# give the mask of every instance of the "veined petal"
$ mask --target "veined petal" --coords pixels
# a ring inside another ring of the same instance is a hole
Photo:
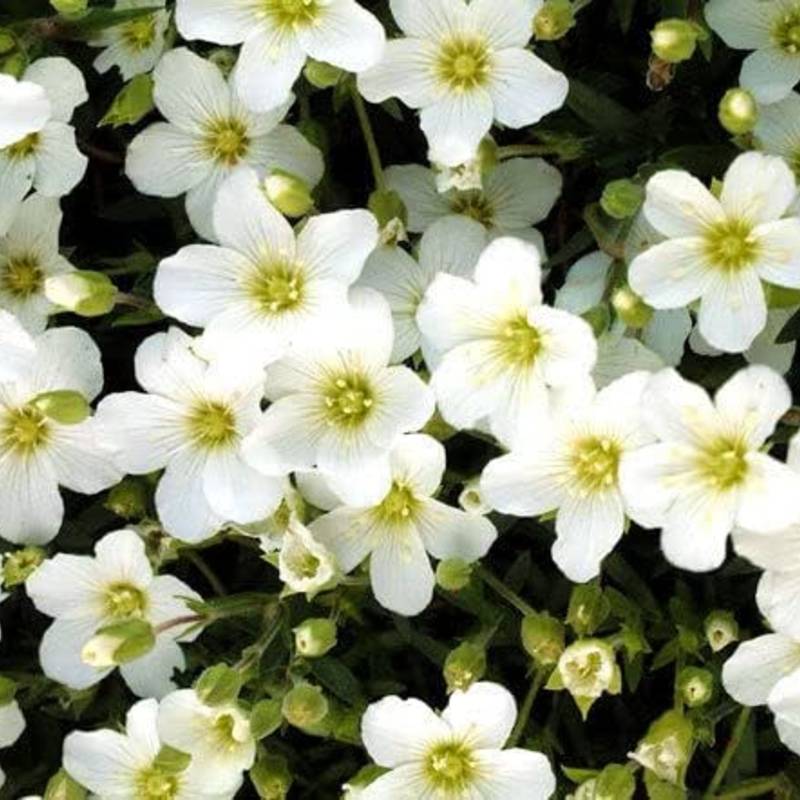
[[[494,459],[487,464],[481,477],[481,494],[491,507],[504,513],[522,517],[531,517],[546,513],[559,507],[565,498],[565,466],[550,448],[538,448],[516,452]]]
[[[448,723],[455,734],[463,736],[476,750],[501,749],[510,735],[517,716],[517,706],[513,695],[501,685],[488,682],[477,682],[465,691],[456,690],[442,714],[442,719]]]
[[[93,616],[77,618],[57,618],[45,632],[40,642],[39,655],[42,670],[47,677],[74,690],[81,690],[97,684],[113,670],[111,669],[98,669],[83,662],[81,656],[82,647],[92,638],[101,622],[100,618]]]
[[[411,486],[416,494],[427,496],[434,496],[441,483],[446,465],[445,449],[441,443],[427,434],[410,434],[401,437],[392,449],[390,456],[392,476]]]
[[[73,491],[85,494],[95,494],[115,484],[122,478],[122,474],[113,463],[110,450],[99,434],[99,427],[92,418],[80,424],[68,426],[58,426],[54,433],[48,452],[59,484]]]
[[[754,50],[766,46],[771,42],[770,29],[770,13],[760,8],[755,0],[709,0],[704,9],[704,14],[709,25],[725,42],[731,48]]]
[[[800,644],[780,634],[768,634],[740,644],[733,655],[723,664],[722,679],[725,690],[739,703],[749,706],[762,705],[766,703],[771,691],[780,680],[800,669]]]
[[[556,387],[564,386],[589,374],[595,365],[597,358],[597,344],[591,327],[585,320],[568,312],[542,305],[530,310],[528,314],[528,321],[540,334],[542,341],[540,368],[545,381],[551,386]]]
[[[446,166],[457,166],[474,158],[481,140],[490,130],[494,114],[494,103],[489,93],[481,88],[473,91],[460,93],[451,93],[421,111],[420,117],[421,127],[427,138],[430,149],[429,159]]]
[[[664,170],[655,174],[648,182],[646,188],[646,198],[643,210],[647,221],[663,235],[672,238],[694,237],[700,235],[706,227],[720,221],[723,217],[723,210],[721,204],[700,181],[686,172],[679,170]]]
[[[757,271],[748,269],[729,274],[716,273],[702,297],[699,315],[699,330],[708,343],[726,352],[742,352],[749,348],[755,338],[766,327],[767,309],[763,288]]]
[[[497,531],[489,519],[481,515],[473,514],[432,499],[425,499],[420,509],[415,512],[414,519],[426,550],[437,559],[460,559],[469,563],[476,561],[486,555],[497,536]]]
[[[48,57],[37,59],[25,70],[23,81],[30,81],[43,87],[51,106],[50,120],[66,123],[70,120],[76,107],[86,102],[89,98],[83,74],[71,61],[63,57]]]
[[[500,6],[493,0],[472,0],[468,7],[469,23],[472,29],[484,35],[492,47],[498,50],[509,48],[525,48],[531,37],[533,15],[530,0],[509,0]]]
[[[231,172],[229,168],[217,165],[198,183],[192,186],[187,192],[185,202],[186,211],[193,228],[203,238],[212,242],[217,241],[216,233],[214,227],[214,210],[217,196],[221,187]]]
[[[778,285],[800,290],[800,221],[795,217],[775,221],[758,227],[755,232],[760,241],[761,253],[756,269],[763,280]]]
[[[792,171],[782,158],[753,151],[741,155],[735,159],[725,174],[720,201],[727,214],[732,217],[747,220],[753,224],[771,222],[783,216],[797,195],[797,185]]]
[[[388,188],[398,193],[409,211],[408,230],[414,233],[423,232],[434,222],[444,216],[453,213],[446,196],[438,192],[434,173],[428,168],[415,164],[390,166],[386,171],[386,179]]]
[[[376,521],[369,509],[346,507],[340,507],[313,520],[309,528],[315,539],[333,553],[336,558],[337,564],[343,573],[349,573],[364,561],[380,540],[385,531]]]
[[[435,66],[438,50],[437,46],[431,41],[420,39],[396,39],[386,43],[382,59],[375,65],[359,74],[357,81],[358,90],[364,98],[373,103],[380,103],[391,97],[397,97],[411,108],[422,108],[434,104],[444,93],[443,87],[436,79]]]
[[[466,27],[468,16],[466,4],[461,0],[394,0],[390,0],[390,7],[395,20],[406,35],[414,38],[438,40],[446,36],[456,34]]]
[[[419,534],[413,529],[388,537],[384,537],[373,551],[370,560],[370,578],[376,600],[385,608],[404,616],[414,616],[425,610],[432,600],[435,581],[429,558]]]
[[[748,470],[747,479],[742,489],[737,521],[743,528],[757,532],[774,532],[800,521],[800,506],[796,500],[800,495],[800,475],[786,465],[762,453],[755,452],[748,455]]]
[[[49,197],[60,197],[67,194],[83,179],[88,163],[88,158],[80,152],[76,144],[74,128],[66,123],[51,121],[39,132],[39,141],[36,151],[36,171],[33,182],[34,189]]]
[[[232,0],[221,5],[215,0],[181,0],[176,9],[176,23],[181,36],[188,41],[197,40],[208,41],[228,45],[236,45],[245,40],[251,33],[260,20],[251,4]]]
[[[542,301],[541,278],[541,257],[538,251],[533,245],[512,237],[502,237],[491,242],[480,257],[475,269],[475,280],[482,298],[481,305],[496,307],[503,309],[513,308],[526,309],[531,306],[538,306]]]
[[[543,754],[519,748],[514,748],[507,750],[482,750],[477,755],[478,764],[482,775],[487,775],[477,782],[476,786],[485,800],[516,800],[520,786],[525,786],[531,797],[546,799],[552,797],[556,787],[556,779],[549,762]]]
[[[246,159],[249,163],[268,174],[276,170],[291,173],[307,183],[310,188],[314,188],[321,180],[325,171],[325,164],[320,150],[309,142],[297,129],[289,125],[279,124],[266,134],[252,141]]]
[[[41,129],[49,118],[52,112],[49,99],[41,86],[33,82],[19,81],[8,75],[3,75],[0,79],[0,117],[3,121],[0,130],[0,148],[4,148]]]
[[[143,656],[120,667],[120,673],[131,691],[137,696],[160,699],[176,689],[176,685],[173,679],[173,672],[185,670],[186,662],[180,646],[169,638],[161,637],[157,641],[153,649]]]
[[[64,742],[64,766],[71,777],[97,795],[105,797],[128,797],[135,782],[137,772],[148,765],[132,746],[127,736],[112,730],[98,730],[93,732],[74,731],[67,736]]]
[[[769,622],[770,626],[776,631],[791,638],[796,641],[800,640],[800,622],[797,611],[800,606],[800,571],[775,571],[771,570],[764,573],[759,581],[756,596],[756,600],[759,610]]]
[[[769,104],[782,100],[789,94],[800,78],[800,60],[795,55],[787,54],[771,43],[769,45],[752,53],[744,60],[740,74],[740,83],[742,87],[751,91],[759,103]]]
[[[517,158],[502,162],[485,178],[485,190],[487,198],[494,210],[495,223],[499,228],[509,231],[526,228],[544,220],[552,209],[561,193],[563,182],[561,174],[557,169],[542,159],[536,158]],[[574,267],[567,274],[573,273]]]
[[[32,156],[19,159],[11,159],[0,150],[0,235],[4,235],[11,226],[22,202],[32,186],[36,170],[36,159]]]

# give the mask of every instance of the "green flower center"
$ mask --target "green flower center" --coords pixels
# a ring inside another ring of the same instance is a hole
[[[262,311],[269,314],[278,314],[298,308],[303,303],[304,275],[301,265],[291,262],[279,260],[275,261],[265,261],[259,264],[253,272],[246,280],[246,290]]]
[[[178,796],[180,789],[180,781],[178,776],[167,773],[156,767],[152,766],[140,771],[136,778],[136,797],[140,800],[173,800]]]
[[[573,445],[572,454],[572,467],[574,476],[581,490],[592,493],[606,490],[616,485],[621,452],[618,444],[607,437],[591,436],[580,440]]]
[[[370,414],[374,406],[373,390],[369,382],[363,375],[356,373],[348,373],[332,379],[325,392],[326,417],[329,424],[342,428],[355,428],[362,424]]]
[[[785,52],[792,55],[797,54],[800,50],[800,6],[797,6],[779,18],[773,28],[773,39],[779,48]]]
[[[718,269],[727,272],[735,272],[751,266],[759,258],[760,248],[759,240],[753,235],[753,226],[745,220],[730,219],[710,226],[705,233],[705,248],[706,256],[711,264]]]
[[[121,26],[121,31],[122,39],[129,49],[135,52],[141,52],[151,47],[155,41],[156,35],[156,19],[154,15],[133,20],[126,23]]]
[[[187,419],[187,425],[191,439],[198,446],[205,449],[213,449],[229,445],[237,438],[235,415],[229,407],[219,402],[207,401],[202,401],[193,408]]]
[[[306,550],[301,554],[296,556],[293,560],[291,565],[293,570],[299,577],[308,579],[315,578],[321,565],[320,559],[313,555],[310,551]]]
[[[436,790],[446,796],[459,797],[470,788],[476,775],[477,766],[471,749],[461,742],[448,742],[435,745],[424,760],[424,769],[428,784]]]
[[[0,273],[0,285],[4,291],[16,298],[24,300],[39,292],[43,286],[44,274],[39,264],[39,260],[32,255],[21,255],[9,259]]]
[[[322,4],[317,0],[264,0],[264,9],[268,17],[279,27],[293,29],[308,26],[316,22],[320,14]]]
[[[391,489],[377,509],[377,515],[383,521],[395,525],[401,524],[409,520],[413,515],[419,504],[412,490],[405,484],[395,481],[392,485]]]
[[[492,226],[494,219],[494,209],[485,194],[479,191],[467,191],[459,192],[451,201],[451,209],[453,213],[466,216],[488,227]]]
[[[33,406],[24,406],[24,407],[8,411],[0,426],[0,442],[3,450],[10,450],[18,455],[27,456],[32,454],[49,440],[50,433],[49,424],[44,414]]]
[[[468,91],[485,85],[488,81],[492,65],[491,52],[487,42],[481,37],[454,36],[442,42],[436,65],[436,73],[439,80],[453,91]]]
[[[147,607],[146,595],[138,588],[130,583],[121,582],[113,584],[106,589],[104,600],[107,615],[115,619],[142,618]]]
[[[732,437],[723,437],[719,438],[705,448],[698,458],[697,467],[703,480],[709,485],[719,490],[728,490],[742,484],[746,478],[749,470],[747,458],[748,449],[745,443]]]
[[[236,165],[248,152],[250,145],[247,126],[239,120],[234,118],[216,120],[207,126],[204,141],[205,148],[209,156],[219,164],[230,166]]]
[[[528,368],[533,365],[542,349],[542,337],[536,328],[530,324],[523,313],[506,323],[496,340],[496,344],[498,356],[510,366]]]
[[[5,152],[11,160],[17,160],[27,158],[33,155],[36,151],[40,142],[40,134],[34,132],[26,136],[22,139],[5,148]]]

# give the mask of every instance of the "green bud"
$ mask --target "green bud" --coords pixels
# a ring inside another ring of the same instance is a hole
[[[734,615],[730,612],[722,610],[715,610],[710,613],[705,620],[704,627],[707,641],[713,652],[718,652],[739,639],[739,627]]]
[[[698,39],[703,33],[702,29],[696,24],[688,20],[675,18],[658,22],[651,32],[651,42],[652,52],[659,58],[669,63],[678,63],[690,59],[695,51]]]
[[[758,120],[759,114],[758,105],[753,95],[747,90],[740,88],[732,88],[727,91],[720,102],[718,110],[718,118],[725,130],[734,135],[741,135],[749,133],[753,130]]]
[[[292,777],[286,759],[280,756],[271,754],[263,754],[256,762],[250,771],[250,779],[259,797],[263,800],[284,800],[287,796],[292,784]]]
[[[594,334],[598,337],[607,331],[611,318],[610,312],[607,305],[603,303],[592,308],[580,315],[591,327]]]
[[[88,7],[88,0],[50,0],[50,5],[60,14],[67,16],[75,16],[84,13]]]
[[[620,764],[608,764],[595,779],[594,800],[631,800],[636,790],[636,781],[632,771]]]
[[[237,57],[237,53],[234,49],[226,47],[221,47],[213,49],[208,56],[208,60],[219,68],[223,75],[227,77],[232,71],[236,63]]]
[[[281,701],[276,699],[266,699],[255,704],[252,709],[250,715],[250,731],[254,740],[259,741],[274,733],[281,726],[283,719]]]
[[[438,586],[448,591],[455,592],[461,591],[469,585],[471,579],[472,569],[472,565],[460,559],[448,559],[438,563],[436,570],[436,581]]]
[[[645,193],[642,186],[628,179],[613,180],[605,186],[600,202],[603,211],[614,219],[622,220],[630,218],[637,213],[643,202]]]
[[[48,418],[65,425],[74,425],[83,422],[90,416],[91,410],[90,405],[82,394],[76,391],[68,390],[55,390],[38,395],[33,401],[35,407]]]
[[[0,707],[6,706],[14,700],[17,690],[17,683],[11,679],[4,676],[0,675]]]
[[[653,308],[646,304],[639,295],[634,292],[629,286],[625,285],[615,289],[610,300],[617,315],[629,328],[640,329],[646,326],[652,319],[654,312]]]
[[[481,515],[485,515],[491,512],[492,508],[487,504],[482,495],[480,483],[480,477],[476,477],[467,482],[458,498],[458,502],[462,509],[472,514]]]
[[[127,477],[109,491],[104,506],[113,513],[127,520],[142,518],[147,512],[149,493],[146,484],[140,479],[133,477]]]
[[[445,661],[443,672],[449,693],[458,690],[466,691],[474,683],[480,680],[485,674],[487,665],[485,648],[470,642],[464,642],[448,654]]]
[[[100,669],[109,668],[133,661],[147,654],[155,647],[156,639],[152,626],[143,619],[129,619],[100,628],[81,650],[81,660],[90,666]]]
[[[0,29],[0,54],[5,54],[10,52],[16,48],[16,40],[13,34],[6,29]]]
[[[160,772],[170,775],[176,775],[185,771],[188,767],[191,761],[191,755],[167,745],[162,745],[153,763],[153,767]]]
[[[538,666],[547,667],[555,665],[564,651],[565,643],[565,627],[560,621],[546,612],[525,616],[521,624],[521,640],[524,648]]]
[[[236,702],[242,687],[243,679],[239,671],[225,664],[217,664],[205,670],[199,677],[194,686],[195,691],[201,701],[206,705],[213,707],[230,705]]]
[[[153,81],[150,75],[142,74],[136,76],[122,88],[101,120],[100,125],[110,125],[114,128],[136,124],[151,112],[155,107],[153,96]]]
[[[681,783],[691,755],[694,734],[691,721],[677,710],[670,710],[653,722],[644,738],[640,741],[635,752],[630,754],[631,758],[653,773],[660,779],[676,785]]]
[[[599,639],[580,639],[568,646],[561,655],[556,668],[551,674],[544,688],[554,691],[565,690],[569,692],[579,709],[585,720],[592,706],[604,693],[617,694],[621,693],[622,681],[621,670],[617,664],[614,649],[606,642]]]
[[[690,708],[706,705],[712,698],[714,693],[714,679],[712,673],[706,669],[695,667],[685,667],[678,675],[677,682],[679,691],[686,705]]]
[[[305,77],[312,86],[319,89],[325,89],[330,88],[338,84],[340,80],[345,73],[342,69],[326,62],[319,61],[312,59],[307,60],[303,73]]]
[[[392,190],[376,190],[370,196],[368,202],[368,208],[375,216],[381,229],[384,228],[395,220],[400,220],[404,227],[407,223],[408,215],[406,207],[402,199],[398,193]]]
[[[776,284],[763,283],[767,304],[770,309],[780,309],[793,308],[800,305],[800,289],[795,289],[774,285]]]
[[[100,272],[78,270],[49,277],[45,282],[45,295],[50,301],[64,309],[85,317],[103,316],[114,308],[117,292],[116,288],[108,276]]]
[[[46,554],[43,549],[33,546],[28,547],[5,554],[2,563],[2,584],[9,589],[22,584],[33,574],[46,558]]]
[[[275,170],[264,181],[264,190],[271,203],[283,214],[288,217],[296,218],[304,216],[314,208],[314,202],[310,190],[306,183],[298,177],[286,172]]]
[[[323,656],[335,647],[337,643],[337,630],[336,625],[332,620],[325,618],[312,618],[306,620],[293,630],[295,637],[295,646],[298,653],[307,658],[315,658]]]
[[[574,11],[570,0],[546,0],[535,16],[533,22],[533,30],[535,38],[540,41],[551,41],[561,39],[576,24]]]
[[[13,53],[5,58],[0,63],[0,72],[21,79],[29,63],[27,56],[23,52],[19,51]]]
[[[85,789],[76,782],[62,769],[52,777],[48,783],[43,796],[43,800],[85,800],[87,793]]]
[[[301,729],[311,727],[323,721],[329,712],[329,704],[321,688],[305,683],[300,683],[290,690],[283,699],[282,706],[283,717],[293,726]]]
[[[611,609],[609,600],[605,596],[601,588],[594,582],[581,585],[576,585],[572,591],[569,604],[566,621],[578,636],[592,635],[598,629],[607,618]]]

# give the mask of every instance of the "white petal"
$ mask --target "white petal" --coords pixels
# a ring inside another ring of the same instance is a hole
[[[391,97],[397,97],[411,108],[421,108],[429,106],[436,102],[443,94],[443,89],[437,81],[434,67],[439,50],[433,42],[417,39],[396,39],[386,43],[383,56],[379,63],[358,75],[358,89],[365,99],[373,103],[380,103]]]
[[[396,768],[379,776],[366,787],[358,789],[358,800],[385,800],[390,797],[394,800],[419,800],[428,789],[423,769],[419,763],[413,762]]]
[[[419,245],[419,259],[422,266],[433,275],[439,272],[445,272],[464,277],[471,277],[474,273],[476,265],[487,244],[487,234],[483,226],[474,220],[461,216],[448,216],[433,223],[423,235]]]
[[[531,517],[548,512],[558,507],[564,499],[562,464],[547,449],[526,447],[524,451],[516,452],[491,460],[486,466],[481,477],[481,494],[491,507],[501,512],[523,517]]]
[[[13,700],[0,707],[0,748],[4,748],[9,747],[15,743],[23,733],[26,725],[24,716],[22,714],[17,702]]]
[[[447,707],[442,713],[442,719],[447,722],[455,733],[463,736],[478,750],[501,749],[509,737],[517,716],[517,706],[513,695],[500,684],[487,682],[477,682],[465,691],[458,690],[453,693]]]
[[[705,227],[719,221],[724,217],[720,203],[701,182],[684,171],[676,170],[662,170],[648,180],[646,188],[646,198],[643,210],[647,221],[665,236],[673,238],[678,237],[692,237],[701,234]]]
[[[209,241],[216,241],[216,235],[214,227],[214,210],[217,196],[220,188],[230,173],[230,169],[217,166],[205,177],[198,183],[190,188],[187,193],[185,203],[186,211],[193,228],[203,238]]]
[[[763,569],[770,571],[779,571],[800,572],[800,526],[794,525],[784,530],[766,534],[740,530],[735,531],[733,541],[737,553]]]
[[[531,37],[531,22],[533,17],[530,0],[510,0],[499,7],[494,0],[472,0],[468,8],[470,25],[477,31],[484,35],[493,48],[500,50],[507,48],[525,48]]]
[[[698,238],[672,239],[656,245],[636,257],[630,266],[629,279],[631,288],[649,304],[658,309],[680,308],[705,295],[716,278],[715,274],[702,258],[702,240]]]
[[[81,661],[81,649],[92,637],[101,623],[97,617],[83,617],[75,619],[56,619],[45,632],[40,642],[39,657],[43,672],[47,677],[72,689],[77,690],[85,689],[98,683],[113,670],[107,669],[96,669]]]
[[[720,201],[727,214],[733,217],[746,219],[755,224],[774,221],[782,217],[797,195],[797,185],[792,171],[783,159],[775,156],[769,156],[753,151],[741,155],[734,160],[725,175]]]
[[[754,50],[767,45],[771,41],[770,30],[770,15],[765,8],[763,14],[754,0],[709,0],[704,9],[704,14],[709,25],[731,48]]]
[[[488,776],[477,782],[476,786],[485,800],[516,800],[520,786],[525,786],[530,797],[545,800],[554,794],[556,786],[556,779],[549,761],[543,754],[517,748],[503,751],[489,750],[478,753],[478,761],[481,771]]]
[[[25,372],[28,364],[35,354],[35,344],[33,339],[20,324],[14,316],[5,311],[0,311],[0,383],[15,381],[21,374]]]
[[[148,765],[136,751],[127,737],[115,731],[107,730],[98,730],[92,732],[74,731],[67,736],[64,743],[64,766],[71,777],[94,793],[102,797],[129,797],[135,784],[137,772]]]
[[[90,419],[78,425],[60,426],[54,431],[49,453],[59,484],[73,491],[89,495],[97,493],[117,483],[122,477],[121,471],[113,464],[110,451],[101,447],[102,438],[99,434],[99,429],[94,420]]]
[[[99,348],[85,331],[70,327],[61,327],[48,330],[37,339],[37,354],[28,379],[33,390],[37,394],[49,391],[67,389],[82,393],[87,400],[91,401],[100,393],[103,383],[103,374]]]
[[[769,104],[782,100],[789,94],[800,78],[800,59],[794,55],[785,53],[773,44],[750,54],[743,63],[740,75],[740,83],[742,87],[751,91],[759,103]]]
[[[268,174],[276,170],[287,172],[300,178],[311,188],[315,187],[323,177],[325,166],[321,151],[309,142],[296,128],[281,124],[270,130],[267,134],[252,141],[247,156],[247,161]]]
[[[686,341],[692,329],[692,319],[689,311],[684,308],[655,311],[650,322],[643,331],[643,343],[652,351],[662,358],[666,365],[677,366],[683,358]]]
[[[71,61],[63,57],[48,57],[38,59],[25,71],[24,80],[34,82],[44,88],[51,106],[51,119],[60,122],[67,122],[71,119],[74,109],[89,99],[83,74]]]
[[[327,548],[336,558],[338,567],[345,573],[349,573],[365,560],[385,532],[376,522],[368,509],[341,507],[314,519],[308,528],[316,540]]]
[[[409,434],[401,437],[392,450],[390,456],[392,475],[412,487],[417,495],[432,496],[440,486],[446,465],[446,456],[444,447],[439,441],[425,434]]]
[[[103,577],[95,560],[87,556],[76,556],[60,553],[46,561],[26,580],[26,591],[36,607],[40,612],[52,617],[78,617],[83,616],[94,607],[98,597],[103,591]]]
[[[11,226],[22,202],[32,186],[36,168],[36,161],[32,156],[27,158],[11,159],[0,150],[0,235],[4,235]]]
[[[22,461],[2,453],[2,469],[0,473],[0,537],[8,541],[19,544],[45,544],[56,536],[62,523],[64,508],[58,489],[57,479],[51,464],[43,457],[26,459]]]
[[[488,92],[481,88],[471,92],[451,93],[434,104],[423,109],[420,115],[420,124],[428,140],[431,160],[446,166],[457,166],[474,158],[481,140],[490,130],[494,114],[494,104]]]
[[[800,507],[797,502],[800,492],[800,475],[786,465],[762,453],[755,452],[748,455],[748,476],[742,490],[737,520],[739,525],[755,532],[773,532],[800,520]]]
[[[772,689],[780,680],[800,668],[800,645],[787,637],[777,634],[768,634],[740,644],[732,656],[725,662],[722,673],[722,681],[726,691],[738,702],[744,705],[753,706],[765,704]]]
[[[217,0],[181,0],[176,9],[176,24],[183,39],[210,41],[220,44],[233,45],[238,44],[250,35],[258,19],[252,7],[247,4],[231,2],[221,6]]]
[[[500,228],[509,231],[523,229],[542,221],[548,216],[561,192],[563,180],[559,171],[541,158],[517,158],[502,162],[485,178],[485,193],[494,211],[495,224]],[[576,268],[574,264],[569,274]]]
[[[539,333],[542,338],[542,351],[538,365],[546,382],[551,386],[558,387],[567,385],[589,374],[595,365],[597,358],[597,346],[591,326],[583,319],[567,312],[545,306],[540,306],[531,310],[528,315],[528,321]]]
[[[370,574],[372,587],[377,601],[385,608],[404,616],[414,616],[422,612],[432,601],[435,581],[433,570],[421,539],[413,529],[383,539],[372,553],[370,561]]]
[[[176,685],[172,679],[173,674],[176,670],[180,671],[185,668],[185,659],[180,647],[173,641],[168,638],[160,637],[152,650],[140,658],[120,666],[120,672],[128,687],[134,694],[140,697],[153,697],[159,699],[165,696],[175,689]]]
[[[19,82],[9,75],[3,75],[0,79],[0,120],[0,148],[6,147],[41,129],[51,114],[50,101],[40,85],[29,82]]]
[[[800,572],[796,571],[779,572],[775,571],[767,571],[762,576],[757,586],[756,600],[759,610],[769,622],[770,626],[776,631],[791,638],[796,641],[800,641],[800,619],[797,614],[800,609]],[[758,538],[769,538],[762,536]]]
[[[408,230],[414,233],[423,232],[435,221],[451,213],[451,209],[446,197],[438,192],[434,172],[420,165],[411,164],[388,167],[385,175],[388,188],[399,193],[409,213]]]
[[[448,35],[457,33],[465,28],[468,18],[465,4],[460,0],[453,2],[449,0],[390,0],[390,8],[397,23],[406,35],[416,38],[437,40]]]
[[[67,194],[83,179],[89,161],[78,149],[75,139],[75,130],[68,124],[57,122],[50,122],[42,129],[36,151],[37,170],[34,179],[34,188],[46,196],[59,197]]]
[[[568,271],[564,285],[556,294],[555,307],[569,311],[575,314],[581,314],[600,303],[605,291],[609,270],[613,260],[610,256],[600,251],[596,251],[580,259],[573,264]]]
[[[750,270],[744,270],[738,273],[717,274],[702,297],[699,315],[699,331],[710,344],[727,352],[741,352],[749,348],[755,338],[766,327],[767,311],[763,289],[757,272]]]
[[[467,562],[472,562],[482,558],[486,554],[497,537],[497,532],[494,526],[486,517],[468,513],[435,500],[425,500],[422,508],[417,511],[415,521],[427,551],[437,559],[460,559]]]
[[[541,303],[542,298],[541,283],[541,257],[536,247],[519,239],[511,237],[504,237],[493,240],[482,254],[475,269],[475,280],[485,298],[486,304],[524,308]]]
[[[759,227],[755,232],[760,241],[761,250],[756,268],[763,280],[782,286],[793,288],[800,288],[800,256],[797,251],[800,246],[800,221],[796,217],[779,220]]]
[[[705,437],[703,431],[714,425],[715,409],[706,391],[699,386],[683,378],[674,369],[664,369],[654,375],[645,388],[642,400],[643,413],[647,425],[654,434],[664,441],[674,440],[702,445]]]
[[[389,447],[394,444],[400,434],[417,431],[425,425],[434,413],[435,402],[433,392],[422,380],[419,375],[406,367],[399,366],[388,368],[382,375],[379,392],[386,398],[375,405],[375,414],[368,419],[369,434],[373,441],[385,447]]]

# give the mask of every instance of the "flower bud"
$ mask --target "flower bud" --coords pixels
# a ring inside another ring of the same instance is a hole
[[[129,619],[100,628],[81,650],[81,660],[90,666],[100,669],[109,668],[133,661],[152,651],[156,643],[155,631],[148,622],[140,619]]]
[[[631,770],[620,764],[608,764],[595,779],[594,800],[629,800],[633,797],[636,790],[636,780]]]
[[[199,699],[207,706],[214,707],[230,705],[236,702],[242,687],[243,680],[239,671],[225,664],[217,664],[205,670],[199,677],[194,686],[195,691]]]
[[[693,22],[683,19],[674,18],[658,22],[651,32],[651,42],[652,52],[659,58],[666,62],[673,64],[687,60],[691,58],[696,48],[698,39],[703,33],[702,29]]]
[[[47,278],[45,282],[45,294],[48,300],[64,309],[85,317],[101,316],[112,310],[116,302],[117,290],[108,276],[103,273],[83,270],[77,270],[72,272],[64,273]]]
[[[447,591],[456,592],[460,591],[467,587],[471,581],[472,569],[472,565],[460,559],[448,559],[438,563],[436,570],[436,581],[438,586]]]
[[[87,796],[86,790],[71,778],[65,770],[62,769],[49,780],[43,796],[43,800],[84,800]]]
[[[759,115],[758,105],[752,93],[742,88],[731,88],[724,95],[719,105],[718,114],[719,121],[725,130],[734,135],[741,135],[752,132],[757,122]]]
[[[127,477],[109,491],[104,506],[113,513],[127,520],[142,518],[147,512],[149,494],[146,484],[140,479],[133,477]]]
[[[614,219],[623,220],[634,216],[642,205],[644,198],[644,189],[638,184],[628,179],[613,180],[605,186],[600,202],[603,211]]]
[[[561,39],[575,24],[575,16],[571,0],[546,0],[535,16],[533,22],[533,30],[535,38],[540,41],[551,41]]]
[[[251,734],[254,740],[259,741],[274,733],[281,725],[283,720],[282,707],[281,701],[274,699],[268,699],[258,702],[252,709],[250,715],[250,728]]]
[[[332,620],[325,618],[313,618],[306,620],[294,629],[295,647],[298,653],[307,658],[315,658],[323,656],[335,647],[337,643],[337,630],[336,625]]]
[[[286,759],[280,756],[267,753],[260,756],[250,771],[250,779],[259,797],[263,800],[285,800],[292,785],[292,777]]]
[[[635,752],[628,754],[630,758],[652,772],[660,779],[673,784],[681,783],[690,758],[693,738],[693,727],[691,721],[676,710],[670,710],[652,723],[646,735],[639,743]]]
[[[713,652],[718,652],[739,639],[739,626],[734,616],[730,611],[716,610],[710,613],[705,620],[704,627],[707,641]]]
[[[338,84],[340,80],[345,73],[342,69],[326,62],[309,59],[306,63],[303,73],[305,77],[312,86],[319,89],[325,89],[330,88]]]
[[[8,53],[16,48],[16,40],[12,32],[7,29],[0,29],[0,54]]]
[[[0,708],[9,704],[15,699],[17,689],[17,683],[11,679],[4,676],[0,675]]]
[[[565,628],[561,622],[547,613],[543,612],[538,614],[525,616],[521,624],[521,639],[524,648],[538,666],[549,667],[556,664],[564,650],[565,644]]]
[[[151,76],[146,74],[136,76],[117,94],[108,110],[100,121],[100,125],[110,125],[115,128],[126,125],[132,125],[137,123],[155,108],[153,96],[153,80]]]
[[[486,671],[486,653],[485,648],[470,642],[464,642],[448,654],[445,661],[443,672],[449,693],[458,690],[466,691],[474,683],[482,678]]]
[[[315,540],[307,527],[292,516],[283,537],[283,542],[278,559],[279,577],[286,585],[285,593],[303,593],[310,597],[335,584],[337,577],[336,565],[332,554],[321,544]]]
[[[686,705],[690,708],[698,707],[706,704],[712,699],[714,692],[714,679],[712,673],[706,669],[695,667],[687,667],[680,671],[677,680],[678,689]]]
[[[12,53],[0,61],[0,73],[11,75],[20,80],[30,62],[25,53],[18,51]]]
[[[273,206],[286,216],[295,218],[304,216],[312,210],[315,205],[309,188],[303,180],[287,172],[275,170],[264,181],[264,188],[267,196]]]
[[[618,288],[612,293],[611,302],[617,315],[629,328],[640,329],[644,327],[651,321],[654,312],[653,308],[646,304],[629,286],[625,285]]]
[[[81,423],[89,417],[91,410],[89,404],[82,394],[76,391],[68,390],[56,390],[38,395],[33,401],[33,405],[43,414],[50,419],[64,425],[73,425]]]
[[[46,558],[46,554],[43,549],[33,546],[29,546],[22,549],[7,553],[2,560],[1,583],[9,589],[22,584],[33,574]]]
[[[476,477],[468,482],[460,494],[458,500],[460,506],[469,513],[479,515],[485,515],[491,512],[492,508],[485,501],[482,495],[480,485],[480,478]]]
[[[567,690],[578,706],[585,720],[591,707],[603,693],[618,694],[621,690],[621,672],[616,662],[613,648],[604,641],[597,639],[583,639],[575,642],[565,649],[545,687],[551,690]]]
[[[168,745],[162,745],[153,762],[153,767],[160,773],[170,775],[176,775],[185,771],[191,762],[191,755]]]
[[[88,7],[88,0],[50,0],[50,5],[54,8],[56,12],[65,16],[76,16],[85,12]]]
[[[300,683],[290,690],[285,696],[282,703],[282,709],[283,717],[293,726],[301,729],[311,727],[323,721],[329,712],[329,704],[323,693],[321,688],[305,683]]]
[[[399,220],[405,229],[408,219],[408,213],[405,205],[401,197],[395,190],[375,190],[368,199],[368,207],[377,219],[379,227],[383,229],[395,220]]]
[[[576,585],[572,591],[569,604],[566,621],[578,636],[592,635],[607,618],[610,612],[610,603],[599,586],[594,582],[581,585]]]

